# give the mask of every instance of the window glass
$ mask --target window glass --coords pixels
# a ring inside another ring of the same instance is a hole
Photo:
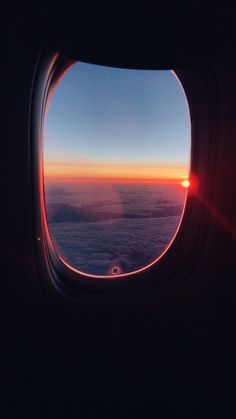
[[[172,71],[120,69],[82,63],[75,63],[61,79],[53,95],[45,120],[44,145],[44,182],[46,211],[49,231],[56,251],[62,260],[82,273],[102,276],[129,273],[146,267],[162,255],[176,234],[182,217],[188,186],[188,178],[190,159],[190,117],[185,95],[179,81]]]

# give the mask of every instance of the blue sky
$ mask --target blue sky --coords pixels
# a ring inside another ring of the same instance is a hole
[[[46,120],[45,133],[44,155],[45,161],[74,162],[78,161],[132,163],[163,163],[189,164],[190,136],[190,124],[188,108],[184,94],[179,82],[171,71],[141,70],[131,70],[114,68],[83,63],[76,63],[68,71],[61,80],[57,87],[51,102]]]

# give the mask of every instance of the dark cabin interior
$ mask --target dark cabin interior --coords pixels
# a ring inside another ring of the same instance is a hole
[[[229,419],[236,417],[236,225],[236,109],[236,12],[235,7],[201,6],[196,2],[179,2],[175,5],[158,1],[155,6],[94,5],[74,4],[69,1],[64,6],[20,5],[16,9],[10,3],[1,17],[2,39],[7,52],[2,55],[1,132],[1,200],[2,221],[0,239],[2,325],[1,329],[2,387],[1,417],[5,419],[142,418],[223,418]],[[192,174],[202,181],[208,204],[191,197],[182,238],[173,262],[174,267],[166,262],[161,276],[169,280],[158,281],[158,271],[147,272],[147,280],[126,285],[94,289],[92,284],[85,289],[78,290],[74,297],[58,297],[47,286],[42,273],[35,242],[35,206],[39,205],[34,196],[32,147],[37,147],[32,138],[35,120],[32,116],[34,101],[34,89],[38,64],[48,50],[60,51],[65,58],[116,66],[138,68],[174,68],[182,76],[191,108],[192,128]],[[177,260],[182,254],[184,258],[179,266]],[[201,86],[195,81],[201,78]],[[169,268],[174,274],[168,276]]]

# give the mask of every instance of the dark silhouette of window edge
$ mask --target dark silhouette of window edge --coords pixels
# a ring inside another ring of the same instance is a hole
[[[186,297],[190,297],[196,287],[189,279],[193,270],[202,257],[202,250],[206,243],[207,227],[209,223],[209,214],[200,203],[194,192],[189,193],[184,211],[184,215],[174,239],[161,257],[156,260],[152,265],[137,272],[121,275],[96,278],[95,276],[81,274],[76,270],[64,263],[57,254],[52,243],[48,229],[45,210],[42,158],[42,144],[44,117],[49,96],[55,88],[64,72],[74,62],[56,51],[47,51],[42,53],[36,71],[32,105],[31,132],[32,184],[34,196],[35,231],[35,249],[41,281],[45,294],[59,306],[68,304],[69,312],[87,318],[94,317],[96,311],[98,318],[107,320],[107,309],[111,318],[117,315],[120,321],[124,316],[126,311],[122,307],[133,306],[132,316],[137,317],[139,311],[138,307],[142,307],[142,313],[148,315],[175,310],[179,306],[183,296],[178,300],[178,295],[184,287]],[[192,133],[191,166],[190,182],[197,187],[197,194],[203,197],[207,197],[211,187],[208,177],[209,161],[200,158],[204,155],[209,155],[209,146],[214,157],[214,151],[210,132],[209,119],[210,105],[211,98],[204,79],[208,77],[214,93],[214,78],[211,72],[200,69],[194,69],[174,70],[183,86],[188,100],[190,110]],[[162,304],[161,297],[164,289],[169,295],[169,301]],[[197,288],[202,292],[206,284],[198,284]],[[174,289],[179,292],[172,295]],[[205,125],[201,132],[201,124]],[[92,306],[93,310],[87,309]]]

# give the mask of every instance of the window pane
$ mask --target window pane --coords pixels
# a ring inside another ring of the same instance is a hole
[[[113,68],[82,63],[77,63],[63,76],[54,93],[45,121],[44,166],[45,202],[49,230],[56,250],[62,260],[82,272],[95,275],[113,275],[132,272],[143,268],[153,262],[164,252],[175,235],[179,226],[185,203],[187,184],[182,185],[182,181],[188,179],[190,152],[190,122],[188,106],[181,85],[172,71],[134,70]]]

